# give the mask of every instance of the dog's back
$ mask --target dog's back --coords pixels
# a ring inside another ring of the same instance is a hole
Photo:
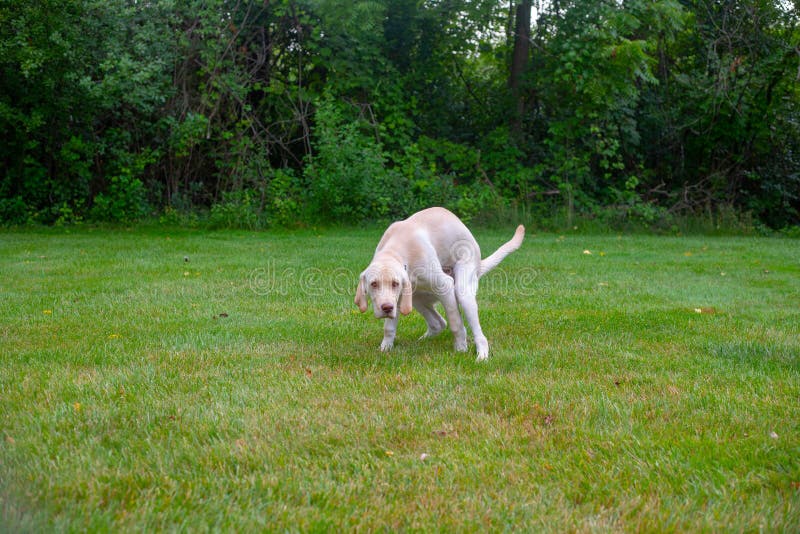
[[[386,231],[378,245],[376,251],[380,251],[386,248],[399,248],[407,250],[412,250],[428,246],[432,248],[439,260],[441,265],[452,266],[457,263],[473,263],[477,266],[480,261],[480,248],[470,231],[456,215],[443,207],[432,207],[418,212],[404,220],[393,223]]]

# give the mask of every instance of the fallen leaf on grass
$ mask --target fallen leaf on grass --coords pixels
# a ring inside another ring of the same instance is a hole
[[[226,318],[230,316],[226,313],[224,312],[217,315],[221,318]]]
[[[777,433],[773,431],[769,435],[771,439],[778,439],[779,437]]]
[[[390,457],[394,455],[394,452],[389,450],[386,450],[385,453],[386,456]]]
[[[592,255],[592,252],[591,251],[587,249],[588,250],[584,250],[583,253],[585,255]]]
[[[717,310],[713,307],[700,307],[698,308],[694,308],[694,312],[700,314],[716,314]]]
[[[420,460],[423,461],[424,461],[428,458],[428,454],[426,453],[422,453],[420,456]]]
[[[81,403],[77,402],[76,401],[73,405],[73,407],[76,412],[80,412],[82,407]]]

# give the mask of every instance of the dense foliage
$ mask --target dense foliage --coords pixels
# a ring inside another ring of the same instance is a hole
[[[179,220],[205,209],[211,225],[253,227],[323,221],[358,222],[398,217],[431,203],[449,206],[463,216],[520,207],[539,217],[589,216],[611,223],[630,221],[657,224],[685,214],[747,213],[775,229],[800,223],[800,32],[797,2],[767,0],[561,0],[500,3],[493,0],[382,0],[343,2],[328,0],[40,0],[34,3],[14,0],[0,3],[0,223],[67,223],[82,220],[133,220],[152,213]]]

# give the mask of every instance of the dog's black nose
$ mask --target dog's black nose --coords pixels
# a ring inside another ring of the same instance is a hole
[[[391,304],[387,303],[382,305],[381,304],[381,309],[383,312],[388,314],[392,312],[394,308],[395,307]]]

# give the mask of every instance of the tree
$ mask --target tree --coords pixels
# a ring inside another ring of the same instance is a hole
[[[520,93],[521,81],[529,64],[529,55],[531,36],[531,0],[524,0],[517,5],[515,10],[513,40],[513,49],[508,82],[516,101],[516,118],[514,124],[517,132],[521,126],[519,119],[524,113],[524,99]]]
[[[43,0],[39,2],[7,2],[0,6],[0,173],[0,222],[137,219],[149,209],[208,210],[224,225],[240,220],[251,226],[289,220],[363,220],[372,216],[397,217],[430,203],[446,204],[466,216],[519,203],[546,217],[557,211],[624,222],[633,219],[650,223],[673,216],[712,213],[722,208],[750,212],[774,228],[800,223],[800,90],[798,82],[798,14],[783,2],[692,0],[515,1],[317,0],[74,0]]]

